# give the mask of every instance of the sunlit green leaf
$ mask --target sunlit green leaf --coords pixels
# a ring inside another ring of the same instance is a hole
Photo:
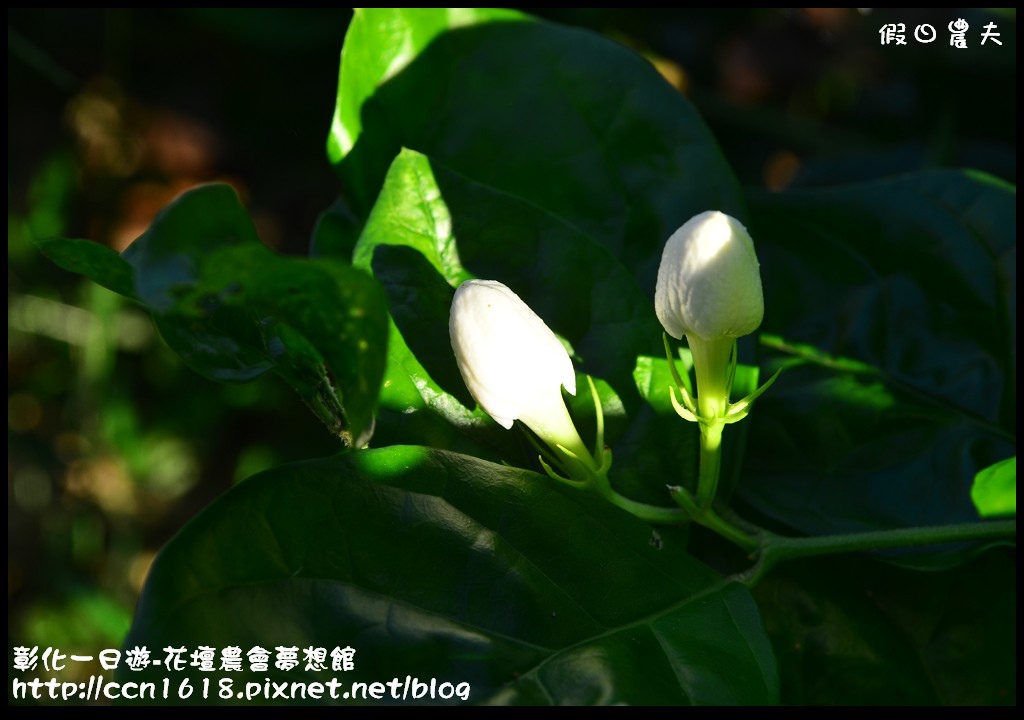
[[[337,164],[347,157],[362,138],[364,126],[363,107],[373,96],[377,89],[391,77],[401,71],[439,35],[451,29],[491,21],[528,21],[532,18],[509,10],[472,8],[360,8],[355,11],[343,46],[336,105],[327,144],[328,156],[332,163]],[[360,195],[361,205],[367,209],[373,201],[374,194]]]
[[[330,151],[356,215],[366,217],[395,155],[402,146],[424,153],[465,177],[533,204],[587,234],[640,276],[641,287],[652,289],[661,248],[668,235],[693,215],[713,207],[742,216],[743,203],[733,176],[708,131],[688,101],[660,77],[648,62],[630,50],[594,34],[508,13],[425,10],[369,9],[358,11],[345,40]],[[449,207],[455,227],[459,224],[458,209]]]
[[[980,515],[986,517],[1005,515],[1015,515],[1016,487],[1016,455],[979,471],[975,477],[971,492],[971,498]]]
[[[674,386],[674,380],[666,357],[638,356],[633,375],[637,388],[644,400],[652,405],[660,414],[669,415],[674,412],[669,395],[669,388]],[[692,355],[687,348],[681,348],[676,364],[676,371],[686,384],[687,391],[693,394],[692,383],[689,382],[689,375],[693,366]]]

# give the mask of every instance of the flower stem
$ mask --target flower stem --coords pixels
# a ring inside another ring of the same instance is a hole
[[[631,500],[612,490],[612,494],[604,496],[613,504],[629,512],[640,519],[653,524],[678,524],[687,519],[683,511],[677,508],[668,508],[651,505]]]
[[[760,538],[761,547],[757,563],[753,567],[736,577],[749,586],[753,586],[773,567],[780,562],[822,555],[962,542],[1016,537],[1016,520],[982,522],[954,525],[895,529],[815,537],[789,538],[765,532]]]
[[[752,554],[758,549],[759,543],[756,538],[744,532],[735,526],[721,518],[712,508],[708,507],[702,510],[700,514],[694,517],[695,521],[717,533]]]
[[[754,534],[747,533],[736,525],[723,519],[710,507],[699,507],[688,490],[680,486],[668,487],[670,495],[673,499],[683,510],[687,518],[713,531],[742,548],[753,556],[759,548],[760,544]]]
[[[606,475],[595,475],[590,489],[619,508],[623,509],[640,519],[655,524],[678,524],[687,520],[690,516],[681,509],[656,506],[632,500],[621,495],[612,487]]]
[[[697,494],[697,505],[701,508],[710,508],[715,498],[720,475],[723,420],[728,411],[731,387],[731,360],[737,340],[728,337],[711,340],[705,340],[690,333],[687,338],[693,358],[696,380],[697,404],[701,437]]]
[[[719,422],[708,424],[700,422],[700,431],[699,474],[698,478],[697,499],[698,506],[702,508],[710,508],[715,496],[719,480],[721,463],[721,446],[724,424]]]

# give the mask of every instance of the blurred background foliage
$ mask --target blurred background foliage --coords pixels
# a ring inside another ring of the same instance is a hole
[[[334,453],[339,445],[286,386],[269,376],[241,386],[218,385],[191,372],[161,341],[146,314],[112,293],[56,267],[40,255],[30,240],[56,235],[91,238],[121,251],[144,230],[159,209],[195,183],[229,181],[247,203],[263,241],[282,253],[305,254],[317,218],[337,197],[338,186],[323,151],[335,97],[339,55],[349,10],[8,10],[8,360],[8,551],[9,645],[52,646],[87,654],[120,644],[153,555],[185,522],[233,483],[275,464]],[[935,167],[971,167],[1016,183],[1016,12],[967,9],[630,10],[525,8],[551,20],[593,29],[637,50],[698,107],[744,186],[774,190],[835,185]],[[880,45],[879,28],[889,22],[906,23],[907,46]],[[970,25],[967,49],[950,48],[946,24],[962,16]],[[919,45],[911,34],[923,22],[938,29],[938,41]],[[1003,44],[978,45],[982,25],[995,22]],[[66,679],[94,671],[84,665],[65,670]],[[787,582],[782,574],[762,594]]]

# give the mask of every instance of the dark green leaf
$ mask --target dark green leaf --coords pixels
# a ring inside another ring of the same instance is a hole
[[[127,248],[123,255],[136,270],[134,277],[136,297],[155,312],[165,312],[174,309],[182,293],[196,283],[207,255],[224,247],[262,247],[249,215],[231,187],[223,184],[211,184],[192,189],[164,208],[154,219],[147,231]]]
[[[102,286],[126,297],[134,297],[133,280],[133,270],[130,264],[112,249],[98,243],[87,240],[59,238],[47,238],[36,243],[43,254],[61,268],[85,276]]]
[[[649,526],[594,497],[556,485],[543,476],[442,451],[398,446],[270,470],[235,487],[183,530],[160,554],[150,573],[126,647],[180,645],[355,648],[352,673],[301,672],[302,683],[339,675],[342,683],[387,681],[394,677],[471,684],[470,702],[549,704],[577,703],[698,704],[771,703],[778,697],[775,663],[754,602],[743,586],[726,581],[687,555],[676,533],[665,529],[656,543]],[[234,682],[297,679],[272,667],[269,672],[234,674]],[[203,675],[186,668],[196,682]]]
[[[167,342],[194,370],[220,381],[248,381],[272,369],[282,376],[331,430],[352,444],[362,445],[371,430],[384,365],[386,336],[384,299],[378,285],[364,273],[333,259],[305,260],[279,257],[260,243],[248,214],[229,185],[208,185],[191,190],[161,211],[149,228],[121,256],[100,245],[84,241],[58,239],[41,242],[42,250],[62,267],[82,273],[109,288],[139,301],[150,310]]]
[[[312,237],[310,251],[311,257],[333,257],[347,260],[351,258],[353,249],[358,238],[359,230],[359,224],[358,220],[344,202],[338,199],[326,210],[319,215]]]
[[[1015,190],[987,179],[964,173],[938,172],[834,190],[763,196],[754,203],[754,235],[762,265],[765,300],[764,345],[791,367],[759,401],[752,418],[749,451],[741,493],[757,510],[808,534],[968,522],[978,518],[969,494],[977,470],[1015,453]],[[963,553],[944,547],[941,553],[902,554],[902,562],[925,563],[962,559]]]
[[[696,213],[713,208],[742,216],[744,207],[736,183],[706,127],[687,100],[662,79],[650,64],[632,51],[592,33],[551,24],[516,15],[435,10],[365,9],[358,11],[345,40],[337,107],[331,134],[330,153],[357,213],[365,217],[400,146],[420,151],[470,179],[529,202],[587,234],[640,276],[642,288],[652,289],[663,243],[672,232]]]
[[[281,258],[258,243],[212,251],[201,260],[202,273],[187,296],[183,295],[178,308],[192,311],[201,317],[224,308],[252,313],[254,322],[265,329],[268,351],[281,373],[317,411],[321,406],[333,415],[341,411],[343,423],[332,430],[350,434],[349,442],[361,447],[372,424],[384,363],[386,320],[383,298],[378,285],[360,271],[333,259]]]
[[[248,382],[275,368],[275,363],[269,352],[267,339],[260,329],[259,318],[247,310],[220,306],[203,317],[187,317],[171,314],[163,315],[154,313],[154,321],[164,339],[189,367],[203,376],[223,382]]]
[[[1016,456],[980,470],[975,477],[971,492],[971,497],[980,515],[984,517],[1007,515],[1015,515],[1016,485]]]
[[[779,660],[783,703],[814,705],[910,704],[917,705],[1016,705],[1016,570],[1012,550],[986,553],[953,571],[924,573],[887,566],[865,558],[831,557],[793,563],[775,569],[754,591]]]

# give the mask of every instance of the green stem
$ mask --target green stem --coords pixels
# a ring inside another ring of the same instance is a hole
[[[599,466],[602,462],[604,453],[604,419],[603,408],[593,378],[588,373],[587,379],[595,409],[596,431],[596,435],[593,457]]]
[[[682,509],[687,518],[717,533],[752,554],[759,548],[759,541],[755,536],[744,531],[732,523],[725,520],[709,507],[699,507],[688,491],[682,487],[670,487],[669,491],[672,498]]]
[[[613,495],[605,496],[608,500],[617,506],[629,512],[640,519],[655,524],[678,524],[686,520],[686,515],[678,508],[667,508],[634,501],[618,494],[613,491]]]
[[[699,475],[697,493],[697,503],[700,508],[710,508],[715,496],[719,479],[721,463],[722,418],[727,414],[730,394],[730,363],[736,342],[734,338],[724,338],[706,340],[689,333],[687,339],[693,358],[696,381],[697,404],[701,435]]]
[[[697,499],[698,506],[702,508],[710,508],[716,493],[719,480],[721,463],[721,443],[724,424],[718,422],[708,425],[701,421],[700,431],[699,474],[698,478]]]
[[[1016,536],[1016,520],[1009,520],[956,525],[907,528],[815,537],[789,538],[767,533],[761,537],[761,549],[757,563],[738,578],[752,587],[775,565],[781,562],[821,555],[928,545],[966,542]]]
[[[687,520],[689,516],[682,509],[661,507],[635,501],[623,496],[613,489],[607,477],[600,475],[596,475],[591,489],[606,500],[644,521],[656,524],[678,524]]]
[[[757,539],[724,520],[710,508],[705,508],[693,518],[698,523],[712,530],[750,553],[754,553],[760,547]]]

